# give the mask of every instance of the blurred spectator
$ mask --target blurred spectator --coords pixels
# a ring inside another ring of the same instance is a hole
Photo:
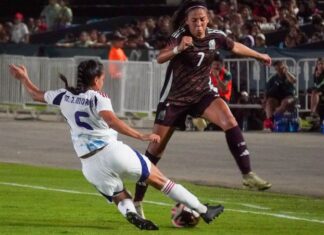
[[[34,32],[37,33],[43,32],[47,31],[48,27],[47,25],[44,17],[41,17],[35,21],[35,25],[36,27]]]
[[[247,22],[253,19],[252,14],[251,8],[249,6],[245,5],[241,8],[240,12],[244,22]]]
[[[268,47],[266,45],[266,38],[264,34],[260,33],[258,34],[257,34],[255,42],[255,46],[259,48],[264,48]]]
[[[263,22],[270,22],[272,18],[276,16],[276,9],[274,4],[272,0],[261,0],[257,1],[254,1],[253,14],[253,18],[258,21]]]
[[[73,14],[71,9],[69,6],[69,1],[67,0],[61,0],[60,3],[60,7],[61,7],[58,14],[58,28],[66,28],[70,26],[71,26],[73,18]]]
[[[56,43],[57,46],[66,47],[89,47],[93,45],[93,43],[90,39],[89,34],[86,32],[84,31],[80,33],[79,38],[77,41],[73,42],[60,42]]]
[[[314,118],[319,118],[319,116],[317,110],[318,105],[320,100],[320,98],[324,93],[324,59],[322,58],[318,58],[317,63],[316,61],[315,69],[313,77],[314,81],[314,86],[311,93],[311,116]]]
[[[221,98],[225,100],[227,102],[229,102],[231,98],[232,88],[232,76],[230,72],[230,71],[225,68],[223,60],[220,55],[219,53],[215,53],[214,59],[211,66],[210,77],[210,81],[212,85],[212,86],[216,87]]]
[[[170,36],[171,30],[171,18],[168,16],[160,16],[157,23],[156,31],[154,32],[157,37],[162,36],[166,37]]]
[[[0,25],[0,43],[5,43],[9,42],[10,38],[10,37],[7,33],[4,26],[1,24]]]
[[[35,32],[36,30],[36,24],[34,18],[28,18],[27,25],[28,29],[31,34]]]
[[[111,47],[108,56],[108,60],[111,61],[116,61],[123,62],[128,60],[128,59],[123,49],[125,43],[127,39],[127,38],[122,35],[118,32],[115,32],[111,39]],[[123,68],[122,64],[118,63],[110,63],[109,66],[109,73],[112,79],[121,79],[123,76]]]
[[[57,2],[57,0],[49,0],[48,2],[49,4],[44,7],[40,15],[41,17],[45,17],[46,23],[48,27],[48,30],[54,30],[57,26],[59,18],[60,11],[61,7],[60,6]]]
[[[295,93],[295,89],[294,85],[296,82],[296,78],[288,70],[287,66],[281,61],[274,61],[273,65],[276,71],[276,72],[269,80],[266,85],[265,104],[266,119],[264,121],[264,129],[273,129],[273,120],[274,116],[282,115],[286,111],[292,107],[295,103],[295,99],[294,97]]]
[[[299,10],[298,6],[297,5],[296,0],[289,0],[285,1],[285,4],[284,4],[287,9],[288,9],[289,13],[295,16],[298,14]]]
[[[55,44],[58,46],[63,46],[60,44],[73,43],[75,42],[75,38],[73,34],[71,33],[69,33],[65,35],[66,36]]]
[[[23,16],[21,13],[17,12],[14,17],[14,23],[11,30],[11,41],[15,43],[28,43],[29,41],[29,31],[26,24],[24,23],[23,22]]]
[[[98,32],[98,38],[97,42],[92,46],[95,47],[105,47],[109,46],[109,44],[107,40],[106,34],[104,33]]]
[[[228,2],[223,0],[221,1],[220,1],[218,5],[218,9],[216,10],[216,14],[222,16],[220,17],[228,16],[230,12],[230,6]]]
[[[96,44],[98,40],[98,30],[94,29],[92,30],[91,30],[89,34],[90,39],[94,45],[95,44]]]

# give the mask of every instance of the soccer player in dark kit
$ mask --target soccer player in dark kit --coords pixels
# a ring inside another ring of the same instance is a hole
[[[165,48],[161,50],[157,58],[158,63],[162,63],[170,61],[168,67],[164,84],[161,92],[160,99],[157,109],[155,123],[152,131],[161,137],[160,143],[150,143],[145,154],[150,159],[153,164],[157,164],[161,157],[164,150],[176,127],[180,127],[184,125],[185,119],[188,114],[194,117],[202,117],[222,128],[225,133],[227,144],[243,176],[243,186],[260,190],[265,190],[270,188],[271,184],[257,176],[251,169],[249,153],[240,129],[227,104],[220,98],[218,93],[212,90],[209,85],[209,74],[214,55],[219,49],[225,49],[231,51],[235,54],[254,58],[267,65],[271,65],[271,58],[266,54],[259,53],[239,43],[233,41],[225,35],[222,31],[207,27],[209,22],[206,3],[201,0],[190,0],[182,3],[174,14],[173,19],[173,25],[174,33],[171,35]],[[143,182],[137,182],[135,196],[134,200],[137,211],[144,216],[141,203],[144,197],[147,187]]]

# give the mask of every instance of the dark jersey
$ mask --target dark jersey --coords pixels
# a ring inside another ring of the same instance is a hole
[[[219,49],[233,50],[234,42],[221,31],[209,28],[206,29],[206,37],[202,39],[194,38],[190,33],[189,29],[185,28],[180,28],[172,34],[168,41],[168,46],[172,48],[179,45],[183,36],[192,36],[194,46],[188,48],[172,58],[168,66],[165,81],[161,92],[160,101],[162,102],[166,101],[172,104],[179,105],[186,105],[199,102],[202,97],[211,91],[209,83],[209,77],[210,67],[214,57],[215,52]]]
[[[317,90],[320,91],[324,92],[324,70],[320,75],[316,76],[315,73],[313,77],[314,79],[314,85]]]
[[[281,77],[277,74],[274,74],[269,80],[266,85],[266,96],[276,98],[281,100],[288,96],[294,96],[295,92],[295,86],[285,77]]]

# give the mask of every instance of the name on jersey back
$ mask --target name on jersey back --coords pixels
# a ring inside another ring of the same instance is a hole
[[[92,100],[85,98],[78,97],[74,96],[66,95],[64,97],[64,101],[69,103],[83,105],[88,106],[90,106],[88,105],[93,106],[93,100]]]

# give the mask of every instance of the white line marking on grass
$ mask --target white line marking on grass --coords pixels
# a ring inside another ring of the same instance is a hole
[[[242,206],[255,209],[266,210],[270,210],[271,208],[258,205],[246,203],[240,203],[228,201],[217,200],[207,199],[208,200],[212,202],[222,203],[233,204]]]
[[[230,211],[243,213],[247,213],[259,215],[264,215],[271,216],[279,218],[283,218],[293,220],[297,220],[311,222],[319,223],[324,224],[324,222],[323,220],[311,219],[303,218],[289,215],[273,213],[263,212],[247,211],[243,210],[231,209],[226,209],[224,210]]]
[[[62,192],[66,193],[77,194],[89,195],[102,196],[98,193],[91,193],[83,192],[72,190],[59,189],[46,187],[42,186],[37,186],[22,184],[12,183],[4,182],[0,182],[0,184],[4,185],[20,187],[36,189],[50,191]]]
[[[312,219],[303,218],[290,215],[281,214],[275,213],[260,212],[254,211],[241,210],[225,208],[226,211],[229,211],[243,213],[247,213],[259,215],[263,215],[270,216],[278,218],[282,218],[292,220],[296,220],[310,222],[324,224],[324,220]],[[100,194],[96,193],[81,192],[79,191],[62,189],[52,188],[41,186],[36,186],[32,185],[22,184],[7,182],[0,182],[0,185],[4,185],[17,187],[21,187],[34,189],[59,192],[67,193],[84,195],[101,196]],[[143,202],[150,204],[158,205],[163,206],[173,206],[173,204],[151,201],[146,201],[146,200]]]

